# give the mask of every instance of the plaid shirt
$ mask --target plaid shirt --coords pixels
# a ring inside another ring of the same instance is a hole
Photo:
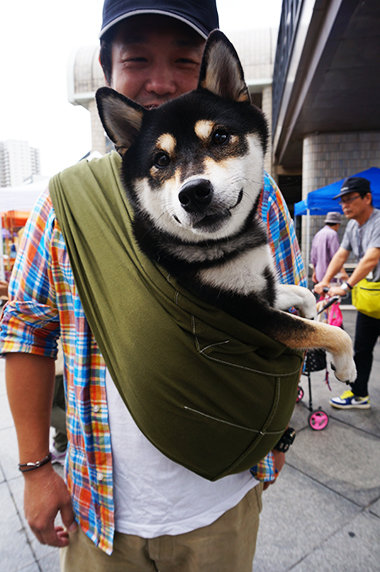
[[[307,282],[303,263],[294,227],[289,214],[288,209],[281,193],[273,179],[266,173],[264,173],[264,191],[261,195],[258,210],[259,214],[266,225],[267,229],[268,239],[275,262],[279,282],[285,284],[294,284],[307,287]]]
[[[1,336],[1,354],[20,352],[55,357],[57,352],[57,336],[61,338],[65,358],[64,375],[66,381],[67,429],[70,443],[66,463],[66,476],[74,510],[82,528],[98,547],[111,554],[114,531],[114,514],[111,440],[108,416],[105,382],[105,363],[87,323],[75,285],[63,237],[56,219],[48,190],[39,199],[26,226],[15,265],[10,287],[10,301],[4,309]],[[266,175],[259,212],[267,224],[278,271],[285,283],[300,283],[303,275],[303,264],[287,208],[273,180]],[[252,474],[260,480],[272,480],[274,476],[273,458],[271,453],[252,470]]]

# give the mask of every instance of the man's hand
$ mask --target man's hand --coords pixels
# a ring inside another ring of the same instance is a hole
[[[324,288],[329,288],[329,283],[323,280],[321,282],[317,283],[314,287],[314,292],[315,292],[320,295],[324,293]]]
[[[274,484],[285,463],[285,453],[279,451],[273,448],[272,452],[274,459],[274,464],[275,468],[276,476],[274,480],[265,482],[263,488],[264,491],[268,489],[270,485]]]
[[[347,294],[347,290],[344,289],[339,286],[333,286],[335,287],[331,287],[328,292],[328,296],[331,297],[338,295],[338,296],[345,297]]]
[[[62,548],[69,544],[68,532],[74,532],[78,526],[74,518],[74,513],[71,504],[70,494],[63,479],[58,475],[50,463],[38,469],[25,473],[24,507],[25,515],[30,527],[40,543]],[[59,511],[61,515],[62,522],[65,528],[61,526],[55,526],[55,519]]]
[[[343,266],[340,272],[340,279],[342,282],[346,282],[349,278],[349,276],[345,270]]]

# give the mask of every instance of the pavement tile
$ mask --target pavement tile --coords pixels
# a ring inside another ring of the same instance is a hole
[[[367,410],[340,410],[333,408],[329,403],[329,399],[340,395],[348,388],[330,377],[331,392],[324,383],[324,372],[316,372],[311,375],[312,410],[314,411],[320,408],[331,418],[341,421],[361,430],[366,431],[380,438],[380,376],[375,372],[372,373],[369,392],[370,390],[371,409]],[[308,381],[306,377],[302,375],[300,384],[304,391],[304,396],[301,402],[296,404],[292,420],[293,426],[299,429],[308,425],[309,407],[309,396]]]
[[[39,564],[41,571],[42,572],[60,572],[59,550],[55,550],[54,552],[47,556],[39,560]]]
[[[8,481],[12,479],[21,477],[18,468],[19,458],[16,431],[14,426],[0,430],[0,442],[1,446],[0,455],[0,463],[5,477]]]
[[[379,572],[380,568],[380,547],[379,538],[380,520],[367,512],[359,514],[352,522],[345,526],[309,555],[299,564],[291,568],[292,572],[309,572],[313,570],[320,572],[342,571],[347,572]]]
[[[0,371],[0,396],[6,395],[6,389],[5,378],[3,372],[3,368],[1,368]],[[2,360],[0,358],[0,364]]]
[[[13,427],[13,418],[10,409],[7,396],[6,394],[0,394],[0,409],[1,413],[0,420],[0,431],[4,429]]]
[[[380,439],[365,432],[353,428],[331,418],[328,427],[322,431],[315,431],[307,429],[298,432],[294,446],[287,453],[287,463],[293,467],[363,507],[366,507],[380,496],[379,466],[380,450]]]
[[[369,507],[369,509],[368,509],[370,513],[380,518],[380,498],[379,500]],[[380,522],[379,525],[380,527]]]
[[[328,538],[335,534],[345,526],[350,524],[360,510],[358,506],[294,469],[285,465],[280,477],[276,483],[263,493],[263,510],[261,516],[257,547],[253,568],[253,572],[283,572],[291,569],[292,565],[298,562],[307,556],[314,550],[325,543]]]
[[[5,360],[2,358],[0,358],[0,395],[6,395],[6,391],[5,374]]]
[[[36,562],[32,564],[25,567],[13,569],[16,571],[17,569],[17,572],[41,572],[39,567],[37,563]],[[13,570],[8,571],[6,572],[13,572]]]
[[[0,518],[0,572],[14,572],[26,566],[32,565],[35,561],[33,553],[26,536],[25,531],[15,506],[7,484],[6,481],[0,485],[0,503],[2,515],[6,515],[6,518]]]

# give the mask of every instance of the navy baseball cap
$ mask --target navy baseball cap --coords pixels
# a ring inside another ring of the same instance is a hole
[[[171,17],[179,20],[190,26],[206,39],[211,31],[219,27],[219,22],[216,4],[216,0],[105,0],[103,7],[103,20],[101,30],[99,36],[100,40],[110,28],[119,22],[129,17],[144,14],[158,14]]]
[[[343,196],[349,193],[356,191],[362,193],[371,193],[370,183],[367,179],[360,177],[352,177],[345,179],[343,183],[339,194],[333,197],[334,200]]]

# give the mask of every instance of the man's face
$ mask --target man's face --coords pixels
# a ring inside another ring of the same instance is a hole
[[[341,198],[340,202],[342,206],[343,212],[347,219],[360,219],[367,210],[371,202],[371,194],[367,194],[364,198],[361,197],[358,192],[354,191],[349,193],[348,193]]]
[[[157,107],[166,101],[170,100],[190,91],[197,87],[198,79],[204,44],[202,37],[186,25],[172,18],[156,15],[144,15],[132,17],[120,23],[116,31],[112,45],[112,88],[147,108]]]

